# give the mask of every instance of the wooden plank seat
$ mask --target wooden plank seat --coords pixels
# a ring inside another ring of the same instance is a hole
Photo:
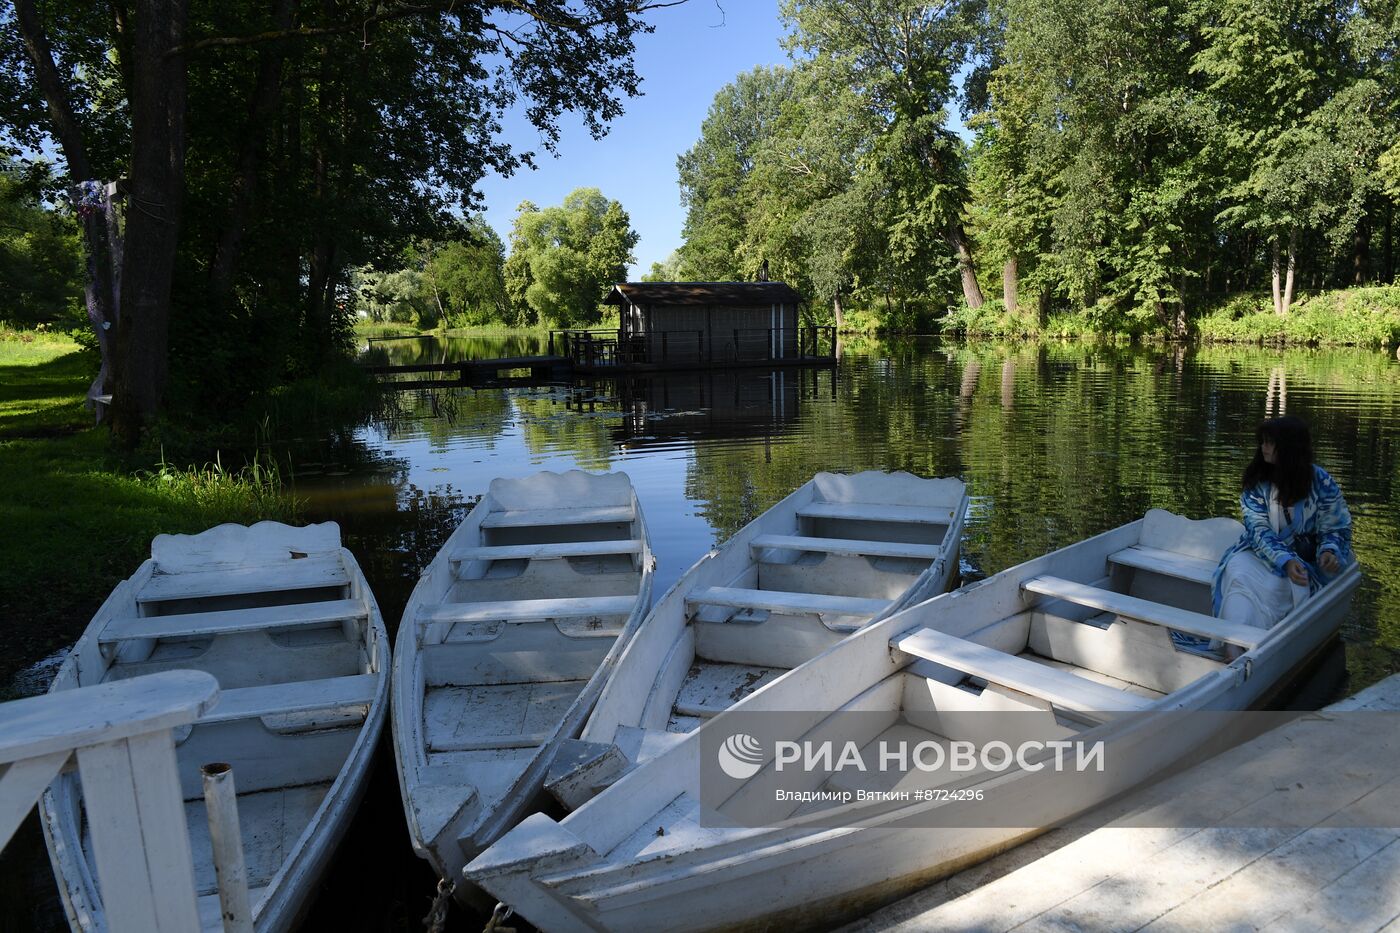
[[[1261,642],[1268,631],[1100,588],[1051,576],[1038,576],[1022,583],[1022,588],[1030,592],[1113,613],[1117,615],[1167,627],[1190,634],[1252,648]]]
[[[221,690],[215,707],[200,719],[201,724],[256,718],[266,716],[331,710],[359,706],[369,707],[376,694],[380,674],[360,674],[312,680]]]
[[[1064,709],[1087,713],[1140,710],[1150,705],[1152,700],[1092,681],[1069,672],[1046,666],[928,628],[897,636],[890,645],[908,654],[1045,700]]]
[[[502,621],[512,622],[602,616],[629,615],[636,604],[636,596],[606,596],[453,603],[445,603],[423,608],[418,618],[419,623]]]
[[[1110,554],[1108,560],[1112,563],[1165,575],[1197,583],[1210,585],[1217,565],[1214,561],[1192,557],[1174,552],[1142,545],[1137,545]]]
[[[798,517],[906,523],[947,524],[953,520],[954,512],[949,508],[861,503],[844,503],[817,501],[800,507],[797,511]]]
[[[756,537],[751,543],[751,549],[755,551],[766,549],[782,549],[821,552],[840,555],[912,558],[933,561],[943,554],[942,545],[904,543],[900,542],[764,534]]]
[[[573,557],[590,557],[641,553],[642,541],[635,539],[615,539],[615,540],[470,547],[449,554],[449,560],[453,562],[506,560],[517,559],[557,559]]]
[[[204,598],[331,587],[349,585],[350,579],[339,554],[329,554],[257,566],[246,566],[228,569],[152,575],[141,588],[136,598],[139,604],[180,599]]]
[[[773,612],[871,616],[886,609],[890,604],[889,600],[837,596],[797,592],[759,590],[722,587],[709,587],[692,591],[685,600],[689,607],[705,605],[762,610]]]
[[[444,736],[430,738],[428,742],[428,751],[442,753],[483,751],[499,749],[523,749],[540,747],[552,736],[548,731],[539,733],[490,735]]]
[[[367,608],[363,600],[347,599],[286,605],[158,616],[117,618],[109,622],[99,635],[99,642],[105,644],[144,638],[197,637],[258,630],[316,626],[331,622],[367,618]]]
[[[632,505],[579,508],[512,510],[490,512],[482,521],[481,528],[513,528],[542,526],[632,522],[636,518]]]

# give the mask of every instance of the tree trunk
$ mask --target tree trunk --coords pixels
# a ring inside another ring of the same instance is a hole
[[[1382,283],[1391,284],[1394,280],[1394,259],[1393,242],[1394,204],[1387,199],[1385,210],[1384,252],[1382,274]]]
[[[133,18],[133,81],[130,105],[132,148],[130,191],[121,279],[121,315],[117,329],[116,354],[118,363],[113,384],[112,422],[114,431],[125,444],[134,445],[160,406],[165,385],[172,280],[177,251],[180,209],[183,194],[186,98],[186,67],[184,57],[167,54],[183,41],[187,0],[136,0]]]
[[[1012,313],[1017,312],[1018,283],[1018,276],[1017,259],[1013,254],[1004,264],[1002,272],[1004,305],[1007,312]]]
[[[89,392],[89,397],[111,394],[113,374],[115,370],[116,330],[119,320],[119,300],[117,270],[119,258],[114,250],[113,233],[104,213],[93,209],[79,210],[86,257],[85,302],[87,313],[97,338],[101,356],[100,371]],[[94,181],[82,131],[68,100],[62,78],[54,62],[52,51],[32,0],[15,0],[16,23],[33,66],[36,82],[45,102],[72,182]],[[76,206],[79,199],[75,186],[71,192]]]
[[[1039,326],[1044,327],[1048,320],[1051,301],[1051,296],[1050,289],[1043,283],[1037,296],[1037,322]]]
[[[844,318],[839,289],[833,296],[833,310],[836,330],[841,331],[844,327]]]
[[[976,275],[975,264],[963,225],[959,220],[950,225],[946,238],[956,255],[965,301],[971,309],[981,308],[984,300]]]
[[[1286,279],[1280,314],[1285,315],[1289,314],[1294,295],[1297,249],[1297,227],[1291,227],[1289,234]]]
[[[210,264],[209,295],[211,307],[221,309],[230,295],[248,219],[254,205],[258,175],[263,158],[268,120],[275,111],[280,97],[282,72],[285,55],[282,43],[272,43],[260,51],[258,72],[247,121],[242,138],[242,147],[232,183],[229,208]],[[274,16],[276,29],[285,31],[292,28],[297,5],[296,0],[277,0]]]
[[[1368,278],[1369,256],[1369,233],[1367,221],[1363,219],[1357,226],[1353,234],[1353,271],[1352,282],[1353,286],[1361,286],[1365,284]]]
[[[1284,313],[1281,290],[1280,248],[1277,235],[1271,241],[1271,272],[1273,307],[1276,314],[1280,315]]]

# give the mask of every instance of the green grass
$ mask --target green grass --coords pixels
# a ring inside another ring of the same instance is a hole
[[[166,463],[124,459],[114,453],[105,430],[92,427],[92,416],[81,402],[96,370],[96,357],[46,335],[30,340],[0,338],[0,480],[5,490],[0,505],[0,659],[0,699],[4,696],[14,672],[75,640],[115,583],[130,575],[148,554],[151,538],[160,533],[194,533],[223,522],[249,523],[265,519],[296,520],[301,505],[288,494],[279,472],[257,456],[245,467],[231,471],[218,462],[179,467]]]
[[[377,338],[419,335],[423,331],[417,326],[412,324],[388,322],[374,322],[366,320],[357,320],[352,329],[356,336],[362,338]]]
[[[1260,293],[1236,296],[1209,311],[1194,322],[1200,340],[1210,342],[1241,342],[1308,345],[1343,345],[1376,348],[1400,345],[1400,285],[1338,290],[1300,299],[1285,317],[1275,314],[1270,296]]]

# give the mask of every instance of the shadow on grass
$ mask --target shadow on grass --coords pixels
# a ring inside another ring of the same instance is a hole
[[[95,353],[77,350],[44,362],[0,365],[0,438],[51,437],[75,432],[92,423],[92,416],[84,404],[85,395],[97,371],[98,363]]]

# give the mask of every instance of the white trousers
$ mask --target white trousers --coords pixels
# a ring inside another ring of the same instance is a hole
[[[1222,601],[1219,618],[1268,630],[1309,595],[1308,587],[1293,584],[1288,577],[1276,575],[1253,551],[1245,550],[1233,554],[1225,568],[1221,583]]]

